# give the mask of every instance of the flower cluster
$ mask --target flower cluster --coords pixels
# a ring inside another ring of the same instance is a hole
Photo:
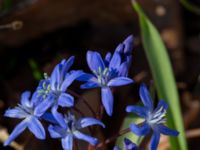
[[[73,139],[83,140],[94,146],[98,144],[98,139],[82,132],[82,128],[91,127],[89,126],[98,125],[105,128],[105,126],[101,120],[95,119],[98,116],[77,118],[72,111],[75,105],[75,98],[71,94],[67,92],[68,87],[76,80],[85,82],[79,87],[82,89],[101,88],[101,100],[106,112],[110,116],[112,116],[114,103],[113,93],[112,88],[129,84],[134,83],[132,79],[128,77],[128,71],[131,65],[133,44],[133,37],[129,35],[123,42],[118,45],[113,54],[112,55],[109,51],[103,59],[99,52],[93,51],[88,51],[86,55],[86,59],[89,67],[92,73],[87,73],[80,70],[69,70],[75,61],[73,56],[66,60],[65,59],[55,66],[50,76],[49,77],[46,73],[44,78],[40,81],[38,86],[31,97],[31,92],[27,91],[22,93],[20,103],[15,108],[6,110],[5,115],[6,117],[23,119],[14,129],[7,140],[4,142],[4,146],[8,145],[27,128],[35,135],[35,137],[42,140],[46,138],[46,131],[42,124],[42,121],[46,121],[49,123],[48,130],[51,138],[60,139],[64,150],[73,150]],[[161,133],[167,135],[177,136],[178,132],[170,129],[165,126],[165,117],[167,105],[164,101],[160,101],[156,109],[153,109],[153,103],[146,87],[143,83],[139,91],[144,107],[136,106],[127,106],[126,111],[128,112],[135,113],[144,118],[144,122],[138,125],[134,124],[130,124],[130,130],[138,136],[149,134],[151,130],[153,132],[150,149],[152,150],[156,150]],[[131,140],[124,138],[124,150],[137,150],[137,147]],[[59,108],[63,108],[68,113],[63,113],[58,110]],[[118,147],[114,147],[115,150],[119,149]]]

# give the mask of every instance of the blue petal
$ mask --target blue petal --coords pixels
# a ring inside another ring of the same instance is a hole
[[[57,131],[54,126],[50,125],[49,124],[48,130],[50,134],[51,138],[61,138],[62,137],[60,133],[58,132]],[[57,126],[57,128],[58,128],[58,127]]]
[[[98,71],[99,69],[104,70],[105,66],[105,65],[100,54],[98,52],[88,51],[87,54],[87,62],[89,67],[91,71]]]
[[[125,54],[130,54],[132,52],[133,48],[133,36],[131,35],[129,36],[125,39],[123,43],[124,43],[125,46],[124,51]]]
[[[65,150],[72,150],[73,148],[73,135],[69,134],[66,136],[66,137],[61,139],[62,144],[62,148]]]
[[[117,52],[115,52],[109,64],[109,68],[111,69],[112,68],[119,68],[121,63],[121,58],[119,53]]]
[[[150,131],[150,126],[145,122],[141,125],[137,125],[132,123],[131,125],[130,123],[130,128],[132,132],[139,136],[147,135]]]
[[[67,88],[71,85],[73,81],[82,75],[83,73],[83,72],[79,70],[77,71],[71,71],[71,73],[65,77],[64,81],[61,86],[61,91],[64,91],[62,92],[66,91]]]
[[[125,77],[117,77],[113,79],[112,79],[108,82],[107,86],[111,86],[111,87],[115,86],[119,86],[126,85],[134,82],[133,81],[133,80],[129,78]]]
[[[148,90],[145,84],[143,84],[145,83],[141,84],[139,92],[140,96],[141,99],[145,107],[151,111],[153,110],[153,106],[152,99]]]
[[[42,125],[39,120],[35,117],[31,117],[29,121],[28,122],[28,127],[30,131],[34,134],[36,138],[41,139],[45,139],[46,136],[45,131]]]
[[[99,141],[95,138],[88,135],[82,133],[78,131],[76,131],[75,130],[74,135],[77,139],[79,139],[83,140],[93,145],[94,147],[98,142]]]
[[[41,103],[42,100],[39,96],[38,98],[38,93],[36,90],[32,95],[31,99],[31,103],[33,106],[34,107],[35,107]]]
[[[58,124],[58,123],[55,119],[51,113],[45,112],[41,117],[42,119],[51,123]]]
[[[157,130],[161,133],[165,135],[174,136],[178,136],[179,132],[175,130],[173,130],[161,124],[159,124],[158,126],[157,124],[157,129],[155,130]]]
[[[128,75],[128,66],[127,62],[123,62],[120,66],[118,70],[119,74],[119,76],[127,77]]]
[[[96,77],[92,74],[84,73],[83,71],[83,74],[75,80],[82,81],[88,81],[93,79],[94,78]]]
[[[102,87],[104,88],[101,88],[101,92],[102,102],[104,107],[106,111],[109,116],[112,116],[113,108],[113,96],[110,88],[106,87]]]
[[[21,119],[26,117],[28,114],[20,108],[18,107],[13,108],[15,109],[10,109],[6,110],[6,111],[4,115],[4,116],[12,118],[17,118]]]
[[[112,149],[115,150],[120,150],[120,148],[116,146]]]
[[[126,108],[126,112],[136,113],[137,115],[142,117],[145,118],[146,118],[147,114],[147,112],[145,108],[146,107],[136,106],[127,106]]]
[[[165,110],[168,108],[168,105],[165,101],[161,100],[160,100],[155,110],[154,111],[154,112],[158,111],[162,106]]]
[[[4,142],[4,146],[7,146],[8,145],[18,136],[26,129],[27,125],[27,122],[28,121],[24,120],[18,124],[14,129],[6,141]]]
[[[119,44],[115,50],[115,52],[122,53],[123,53],[124,45],[125,44]]]
[[[124,140],[124,149],[127,150],[138,150],[137,145],[128,139],[126,137]]]
[[[59,85],[62,79],[60,77],[60,70],[62,69],[62,65],[61,64],[57,64],[52,73],[50,79],[51,88],[52,90],[56,90],[58,85]]]
[[[31,94],[31,92],[30,91],[27,91],[23,92],[21,96],[21,101],[20,99],[22,106],[31,107],[31,104],[29,99]]]
[[[132,57],[133,56],[129,55],[125,57],[125,61],[127,64],[127,68],[130,68],[131,66],[132,61]]]
[[[79,129],[87,127],[93,125],[99,125],[103,127],[104,129],[105,127],[105,126],[101,121],[94,118],[88,117],[86,118],[82,118],[78,120],[77,125],[77,126]]]
[[[69,68],[73,65],[75,57],[73,56],[71,56],[66,62],[66,60],[61,62],[62,66],[62,69],[60,73],[62,77],[63,79],[66,73],[67,71],[68,73]]]
[[[108,65],[112,57],[112,54],[109,52],[108,52],[105,57],[105,61]]]
[[[86,83],[81,85],[80,88],[83,89],[88,89],[95,88],[99,87],[99,84],[95,82],[89,82],[91,81],[87,82]]]
[[[159,143],[160,137],[160,133],[156,132],[154,132],[151,138],[150,145],[150,150],[157,150],[157,147]]]
[[[52,114],[61,127],[66,128],[66,124],[62,114],[57,111],[58,107],[56,104],[55,106],[53,106],[51,110]]]
[[[70,95],[66,93],[63,93],[59,96],[58,101],[58,105],[64,107],[72,107],[74,104],[74,97],[73,97]]]
[[[55,99],[54,95],[50,94],[49,94],[47,98],[44,100],[37,106],[36,107],[34,111],[34,115],[39,117],[43,115],[53,104],[55,100]]]

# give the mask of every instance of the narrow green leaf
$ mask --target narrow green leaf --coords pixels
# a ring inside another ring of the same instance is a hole
[[[163,99],[167,101],[169,105],[169,113],[167,114],[168,126],[175,129],[179,131],[180,133],[178,137],[170,137],[171,145],[171,149],[174,150],[187,150],[187,145],[186,141],[185,136],[184,126],[182,118],[180,106],[178,93],[175,80],[172,69],[168,54],[165,46],[157,30],[144,13],[139,4],[134,1],[132,1],[133,3],[133,7],[136,11],[139,16],[140,25],[143,43],[143,44],[148,61],[150,65],[151,70],[157,91],[160,99]]]
[[[199,15],[200,15],[200,7],[196,6],[197,5],[193,5],[187,0],[180,0],[180,2],[185,8],[191,12],[196,14]]]

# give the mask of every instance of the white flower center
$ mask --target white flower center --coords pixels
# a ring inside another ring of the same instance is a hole
[[[94,70],[93,72],[96,76],[98,80],[98,83],[102,86],[106,86],[109,81],[110,80],[118,75],[117,71],[113,69],[114,70],[108,70],[110,69],[106,67],[103,71],[101,67],[99,67],[98,70]]]
[[[148,118],[147,121],[150,125],[158,124],[162,124],[166,122],[166,117],[165,119],[166,111],[163,107],[159,107],[161,108],[156,111],[157,112],[150,113]]]

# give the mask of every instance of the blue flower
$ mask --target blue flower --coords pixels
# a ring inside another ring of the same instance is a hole
[[[80,129],[93,125],[99,125],[103,127],[105,127],[103,123],[100,121],[94,118],[88,117],[82,118],[76,121],[75,116],[71,113],[67,113],[69,114],[64,117],[59,118],[63,121],[59,121],[65,123],[65,126],[51,125],[48,128],[49,133],[52,138],[60,138],[61,140],[62,146],[64,150],[72,150],[73,146],[73,140],[74,138],[78,139],[83,140],[93,145],[96,145],[98,142],[99,141],[95,138],[85,134],[79,131]]]
[[[119,53],[122,62],[120,72],[119,74],[122,76],[128,76],[128,71],[131,65],[132,59],[132,52],[134,43],[133,42],[133,36],[131,35],[127,37],[123,42],[124,43],[120,43],[117,47],[114,54],[117,53]]]
[[[129,112],[135,113],[141,117],[145,119],[145,121],[141,124],[143,125],[137,125],[132,123],[130,126],[131,131],[139,136],[147,135],[152,129],[153,133],[150,145],[150,150],[156,150],[159,143],[160,135],[161,134],[172,136],[176,136],[180,133],[175,130],[169,129],[169,128],[165,126],[166,121],[165,114],[166,116],[166,111],[168,107],[168,106],[163,100],[159,101],[159,102],[156,108],[154,109],[152,100],[145,84],[142,84],[140,87],[140,92],[139,90],[140,96],[140,97],[144,105],[144,107],[138,106],[127,106],[126,111]]]
[[[138,149],[137,145],[130,140],[126,138],[124,140],[124,150],[138,150]],[[113,150],[120,150],[120,148],[116,146],[115,146]]]
[[[85,74],[78,78],[78,80],[84,81],[88,81],[86,83],[81,85],[82,90],[83,89],[88,89],[92,88],[101,87],[101,92],[102,102],[108,115],[111,116],[113,111],[113,96],[110,87],[113,87],[125,85],[132,83],[133,83],[133,80],[127,77],[129,65],[130,65],[131,54],[132,48],[131,43],[132,45],[132,36],[131,36],[126,39],[124,43],[120,44],[115,51],[113,55],[113,57],[109,52],[106,56],[104,61],[101,56],[98,52],[90,51],[87,52],[87,62],[90,69],[93,73],[94,74],[89,74],[85,73]]]
[[[72,71],[68,72],[69,69],[72,65],[74,61],[74,57],[73,56],[66,60],[62,60],[54,69],[50,77],[46,76],[46,78],[44,80],[40,81],[39,85],[36,91],[37,91],[38,99],[40,99],[42,101],[36,109],[36,111],[37,113],[42,115],[44,112],[50,108],[51,108],[51,112],[55,119],[58,121],[61,116],[59,112],[58,114],[57,108],[58,110],[58,106],[65,107],[72,107],[74,104],[74,96],[73,98],[70,94],[66,93],[67,88],[70,86],[73,81],[81,75],[82,75],[82,71]]]
[[[21,104],[18,104],[18,106],[12,109],[7,109],[4,115],[4,116],[8,117],[13,118],[23,119],[23,121],[18,124],[12,132],[9,137],[4,143],[4,147],[8,145],[18,136],[27,128],[39,139],[45,139],[45,131],[40,121],[39,120],[40,114],[37,114],[36,110],[35,112],[35,108],[36,108],[38,103],[38,99],[36,98],[36,94],[34,93],[30,101],[29,99],[31,94],[29,91],[25,91],[27,92],[22,93],[21,98]]]

